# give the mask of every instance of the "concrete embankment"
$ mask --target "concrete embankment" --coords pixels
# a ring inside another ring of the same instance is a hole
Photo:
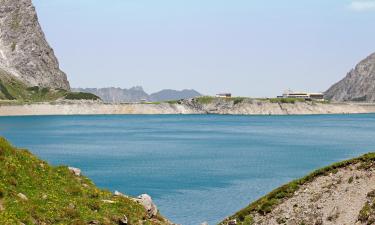
[[[311,102],[281,103],[274,103],[267,101],[259,101],[255,100],[242,102],[236,104],[230,101],[218,101],[205,104],[198,103],[190,100],[185,100],[178,103],[142,104],[105,104],[97,102],[57,103],[43,103],[18,105],[12,104],[4,105],[0,105],[0,116],[40,115],[82,115],[119,114],[222,114],[245,115],[295,115],[330,114],[347,114],[370,113],[375,113],[375,104],[336,103],[330,104]]]

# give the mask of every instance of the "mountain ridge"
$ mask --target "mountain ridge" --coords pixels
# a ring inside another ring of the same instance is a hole
[[[371,102],[375,102],[375,52],[358,63],[343,79],[332,86],[325,92],[325,97],[330,100],[335,101],[350,101]]]
[[[131,88],[127,89],[111,87],[103,88],[72,88],[72,91],[79,92],[85,92],[94,94],[100,97],[104,102],[109,103],[117,103],[136,102],[145,101],[143,100],[154,102],[168,101],[173,100],[177,100],[191,98],[202,96],[202,94],[192,89],[186,89],[179,91],[178,90],[166,89],[161,90],[161,91],[150,94],[146,93],[141,86],[136,86]]]

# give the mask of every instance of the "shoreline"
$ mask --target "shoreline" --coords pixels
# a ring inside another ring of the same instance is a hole
[[[182,115],[273,115],[323,115],[346,114],[362,114],[375,113],[375,104],[369,103],[326,103],[308,102],[286,103],[274,103],[263,101],[244,102],[240,104],[227,103],[223,104],[223,102],[208,104],[192,104],[187,101],[178,104],[174,103],[141,104],[137,103],[113,104],[95,102],[81,101],[83,102],[59,102],[43,103],[21,104],[10,104],[0,105],[0,116],[33,116],[64,115]]]

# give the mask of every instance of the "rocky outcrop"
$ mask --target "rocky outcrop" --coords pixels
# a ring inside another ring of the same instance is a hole
[[[282,186],[269,194],[253,203],[233,216],[224,220],[221,224],[229,225],[231,221],[236,220],[238,224],[243,225],[247,224],[258,225],[277,225],[281,224],[296,225],[334,225],[343,224],[357,225],[374,224],[375,218],[375,154],[371,153],[358,158],[342,162],[316,171],[309,175],[303,178]]]
[[[335,101],[360,101],[375,102],[375,52],[359,63],[355,68],[350,71],[344,79],[334,85],[328,90],[326,91],[325,96],[328,99]]]
[[[158,210],[156,205],[153,202],[152,197],[147,194],[142,194],[136,198],[136,200],[139,204],[143,205],[146,210],[148,213],[149,218],[153,218],[154,217],[158,214]]]
[[[38,20],[36,12],[31,0],[0,0],[0,68],[22,81],[29,86],[36,86],[52,88],[70,89],[69,83],[65,74],[59,68],[58,60],[55,56],[53,51],[47,42]]]

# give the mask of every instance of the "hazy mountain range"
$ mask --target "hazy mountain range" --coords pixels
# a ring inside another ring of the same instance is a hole
[[[202,94],[194,90],[187,90],[187,89],[179,91],[177,90],[166,89],[155,93],[149,94],[144,91],[142,87],[138,86],[137,87],[133,87],[129,89],[116,88],[112,87],[106,88],[73,88],[72,91],[78,92],[82,92],[91,93],[96,95],[100,97],[104,102],[109,103],[116,103],[135,102],[139,102],[143,100],[152,102],[156,102],[172,100],[177,100],[191,98],[199,96],[202,96]]]

